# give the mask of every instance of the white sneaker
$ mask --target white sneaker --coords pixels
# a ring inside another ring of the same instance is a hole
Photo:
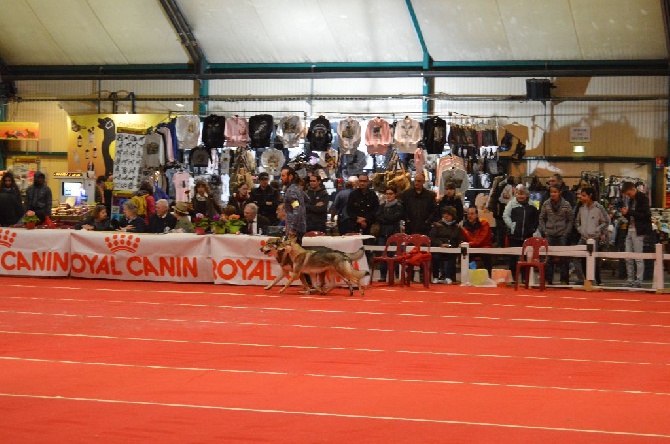
[[[447,279],[440,280],[440,283],[447,284],[451,284],[452,282],[453,281],[449,278],[445,278]]]
[[[434,284],[442,283],[441,282],[440,280],[436,278],[432,278],[432,281],[430,281]]]

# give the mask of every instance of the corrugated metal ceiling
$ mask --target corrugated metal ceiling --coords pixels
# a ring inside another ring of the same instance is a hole
[[[521,65],[525,62],[549,62],[638,61],[668,61],[667,0],[234,0],[0,0],[0,58],[4,61],[3,76],[20,79],[19,73],[50,74],[55,78],[66,78],[68,73],[84,73],[109,72],[112,66],[119,72],[141,75],[143,69],[165,70],[179,75],[221,72],[235,68],[288,70],[326,64],[343,69],[381,69],[387,65],[395,68],[407,66],[421,71],[426,56],[421,39],[435,66],[479,63],[489,67]],[[190,28],[188,33],[176,26],[168,5],[176,5]],[[204,57],[204,68],[193,67],[194,43]]]

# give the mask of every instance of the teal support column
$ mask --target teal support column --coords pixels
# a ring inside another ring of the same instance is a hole
[[[435,84],[435,77],[424,78],[423,79],[423,93],[422,91],[423,101],[422,108],[423,118],[424,122],[430,115],[435,115],[435,104],[433,96],[434,96]]]
[[[422,49],[422,69],[424,72],[432,69],[433,61],[428,50],[426,43],[411,0],[406,0],[406,6],[414,27],[416,35]],[[434,93],[434,78],[425,78],[424,76],[423,81],[422,95],[423,99],[422,108],[423,119],[425,120],[427,116],[434,113],[434,102],[432,98]]]
[[[198,79],[197,81],[200,82],[198,94],[198,115],[202,116],[206,116],[209,112],[208,102],[209,94],[209,80]]]

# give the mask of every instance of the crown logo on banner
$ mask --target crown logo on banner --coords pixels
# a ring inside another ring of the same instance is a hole
[[[123,234],[116,234],[110,237],[106,237],[105,240],[106,244],[110,251],[114,253],[120,251],[126,251],[131,253],[135,253],[139,247],[140,239],[138,236]]]
[[[10,248],[14,242],[17,235],[17,233],[6,229],[0,231],[0,245]]]

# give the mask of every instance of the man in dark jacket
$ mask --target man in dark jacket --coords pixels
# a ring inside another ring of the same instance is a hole
[[[347,214],[351,220],[350,229],[357,231],[363,234],[370,234],[370,227],[375,220],[375,216],[379,205],[379,200],[374,191],[369,188],[369,177],[364,173],[359,175],[358,184],[358,188],[352,191],[347,201]]]
[[[258,177],[259,182],[259,186],[250,191],[250,201],[254,203],[258,206],[259,214],[269,219],[272,225],[276,224],[277,222],[276,210],[280,200],[279,191],[269,185],[270,181],[268,172],[261,172]]]
[[[147,231],[149,233],[161,234],[166,233],[175,228],[177,221],[176,217],[169,212],[169,202],[165,199],[159,199],[155,204],[155,212],[149,219],[149,227]]]
[[[322,184],[321,177],[312,174],[309,178],[309,186],[306,192],[306,197],[305,201],[306,209],[306,228],[307,232],[313,231],[326,232],[327,211],[329,200],[329,196]]]
[[[510,202],[507,207],[511,208],[510,213],[511,224],[508,224],[509,233],[508,238],[508,243],[509,247],[518,247],[522,246],[525,239],[532,237],[538,227],[539,221],[539,212],[535,206],[529,204],[529,193],[526,187],[520,186],[516,191],[515,202]],[[510,257],[510,270],[515,274],[518,258],[515,254]]]
[[[400,197],[405,209],[405,232],[408,234],[421,234],[428,235],[433,222],[437,220],[437,214],[436,194],[432,191],[424,188],[425,181],[425,177],[421,172],[415,175],[413,187],[403,192]]]
[[[40,219],[40,223],[44,221],[46,217],[51,215],[52,205],[52,192],[45,182],[45,174],[38,170],[34,175],[34,180],[33,185],[29,186],[26,191],[25,202],[25,211],[33,210]]]
[[[635,186],[632,182],[623,182],[620,192],[628,198],[626,206],[621,209],[621,213],[628,219],[625,247],[626,252],[642,253],[645,236],[652,234],[651,214],[649,200],[645,194],[637,190]],[[644,276],[644,259],[626,259],[627,285],[634,288],[641,288],[641,283]]]
[[[267,218],[263,216],[258,213],[258,208],[255,203],[250,203],[245,206],[243,211],[244,219],[246,225],[244,233],[251,235],[260,234],[266,234],[270,222]]]

